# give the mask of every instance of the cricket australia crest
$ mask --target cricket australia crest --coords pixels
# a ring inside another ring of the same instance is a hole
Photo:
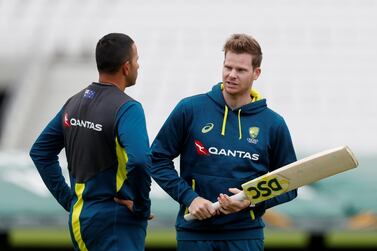
[[[260,127],[251,127],[250,126],[249,131],[250,138],[247,138],[247,140],[249,143],[256,144],[258,143],[258,139],[257,138],[259,134],[260,129],[258,128]]]

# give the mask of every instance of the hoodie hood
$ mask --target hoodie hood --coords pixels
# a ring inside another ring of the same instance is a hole
[[[249,115],[259,113],[267,108],[266,100],[262,98],[260,94],[254,89],[250,89],[250,95],[253,101],[232,111],[237,112],[238,116],[239,141],[242,139],[242,126],[241,115]],[[229,108],[225,101],[224,97],[222,93],[223,85],[221,81],[220,83],[214,85],[211,91],[207,93],[211,100],[224,110],[223,120],[221,134],[224,137],[226,132],[226,127]]]
[[[267,108],[266,99],[263,99],[257,90],[253,89],[250,90],[250,95],[252,99],[252,102],[236,109],[235,108],[236,111],[241,110],[243,115],[244,114],[253,114],[258,113],[266,109]],[[229,110],[229,106],[226,103],[224,97],[222,93],[223,86],[222,82],[220,82],[212,87],[212,90],[206,94],[213,100],[213,101],[224,109],[225,105]]]

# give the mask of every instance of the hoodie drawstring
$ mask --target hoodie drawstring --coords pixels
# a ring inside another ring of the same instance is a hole
[[[240,118],[241,113],[241,109],[239,109],[238,112],[238,119],[239,133],[239,140],[243,139],[242,138],[242,133],[241,120],[241,116]]]
[[[223,136],[225,136],[225,132],[227,119],[228,113],[228,107],[225,105],[224,115],[221,134]],[[243,139],[242,138],[242,134],[241,117],[241,109],[239,109],[238,112],[238,119],[239,135],[239,140]]]
[[[219,84],[215,86],[209,95],[217,104],[222,104],[226,103],[224,99],[223,94],[221,93],[224,89],[224,85],[223,83],[219,83]],[[263,99],[261,95],[258,91],[254,89],[250,89],[250,91],[251,103],[262,100]],[[227,121],[228,111],[229,107],[225,104],[224,116],[222,125],[221,134],[223,136],[225,136],[226,125]],[[239,109],[238,112],[238,122],[239,136],[239,140],[243,139],[242,138],[242,134],[241,113],[241,109]],[[251,112],[247,111],[251,108],[246,107],[246,114],[244,110],[245,115]],[[220,91],[219,93],[217,89],[220,84]],[[258,108],[263,108],[261,104]],[[264,106],[266,106],[265,103]]]
[[[224,136],[225,134],[226,122],[228,114],[228,108],[226,104],[225,107],[225,108],[223,121],[221,135]]]

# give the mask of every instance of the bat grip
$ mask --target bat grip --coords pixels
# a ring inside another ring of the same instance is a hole
[[[230,197],[232,200],[241,201],[247,198],[247,197],[243,191],[240,192],[240,193],[230,196]],[[187,221],[189,221],[197,219],[196,217],[189,213],[184,215],[184,219]],[[212,204],[212,208],[215,210],[219,209],[220,207],[220,205],[218,201]]]

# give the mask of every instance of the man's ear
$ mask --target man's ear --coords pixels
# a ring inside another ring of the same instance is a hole
[[[257,80],[261,73],[261,69],[262,68],[258,67],[254,69],[254,80]]]
[[[125,76],[128,76],[130,68],[130,63],[131,62],[127,61],[126,62],[122,64],[122,71]]]

